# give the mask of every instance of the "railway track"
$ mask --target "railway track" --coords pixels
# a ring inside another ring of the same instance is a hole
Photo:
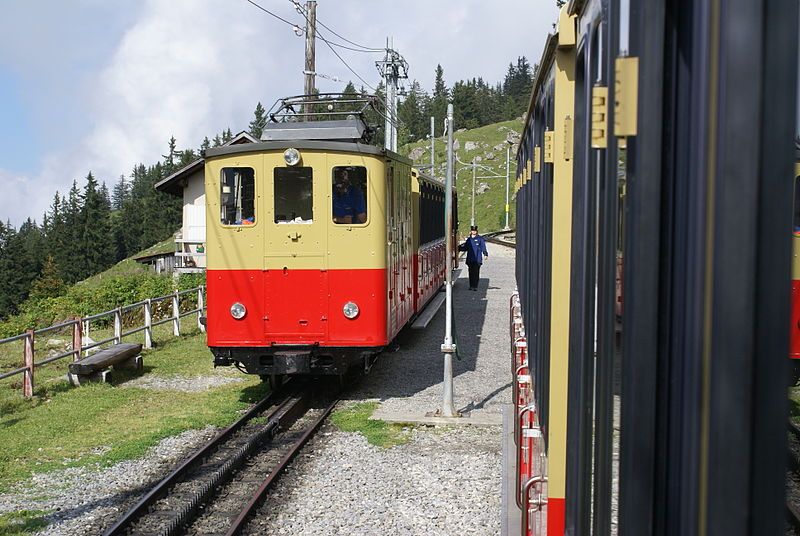
[[[236,422],[199,450],[156,486],[109,529],[103,534],[107,536],[124,535],[144,535],[213,534],[236,535],[244,530],[251,516],[260,505],[277,477],[323,422],[338,400],[333,389],[318,380],[287,384],[283,389],[258,403]]]
[[[800,534],[800,428],[790,420],[788,424],[789,432],[788,442],[789,444],[789,452],[787,476],[787,489],[786,512],[788,524],[794,534]]]
[[[515,239],[515,230],[510,230],[508,231],[501,231],[489,233],[483,236],[486,242],[500,245],[512,248],[516,248]]]

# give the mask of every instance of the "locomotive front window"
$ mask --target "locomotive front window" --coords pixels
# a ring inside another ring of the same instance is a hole
[[[303,224],[313,223],[313,172],[311,167],[279,167],[274,170],[274,199],[275,223],[282,224],[296,223]]]
[[[366,202],[367,192],[367,175],[366,168],[362,166],[339,166],[333,168],[332,185],[332,217],[335,224],[360,224],[367,222],[367,206]]]
[[[234,168],[223,168],[221,172],[220,209],[220,220],[223,225],[253,225],[255,221],[255,185],[254,172],[253,168],[236,167]]]

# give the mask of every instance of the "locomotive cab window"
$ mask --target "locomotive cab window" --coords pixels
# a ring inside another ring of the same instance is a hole
[[[281,167],[274,170],[274,205],[275,223],[282,224],[294,223],[301,224],[313,224],[313,171],[311,167]]]
[[[367,177],[366,168],[362,166],[339,166],[333,168],[332,185],[332,217],[335,224],[361,224],[367,222]]]
[[[255,221],[255,182],[253,169],[244,167],[221,169],[220,212],[220,220],[223,225],[253,225]]]

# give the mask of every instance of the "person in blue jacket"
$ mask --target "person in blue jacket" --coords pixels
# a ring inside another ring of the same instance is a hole
[[[338,169],[334,176],[333,201],[333,218],[335,223],[340,224],[354,224],[365,223],[367,218],[365,201],[361,190],[353,185],[351,183],[347,169]]]
[[[459,246],[459,251],[467,251],[466,262],[469,272],[469,290],[477,291],[480,270],[484,257],[488,257],[485,240],[479,235],[477,226],[472,225],[470,229],[470,234],[466,239],[464,243]]]

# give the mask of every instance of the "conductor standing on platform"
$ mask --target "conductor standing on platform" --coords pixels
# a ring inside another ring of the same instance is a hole
[[[479,235],[477,226],[473,225],[470,229],[470,235],[466,239],[464,243],[459,246],[459,251],[467,251],[466,262],[469,272],[469,289],[473,291],[477,291],[481,266],[484,257],[488,257],[485,240]]]

